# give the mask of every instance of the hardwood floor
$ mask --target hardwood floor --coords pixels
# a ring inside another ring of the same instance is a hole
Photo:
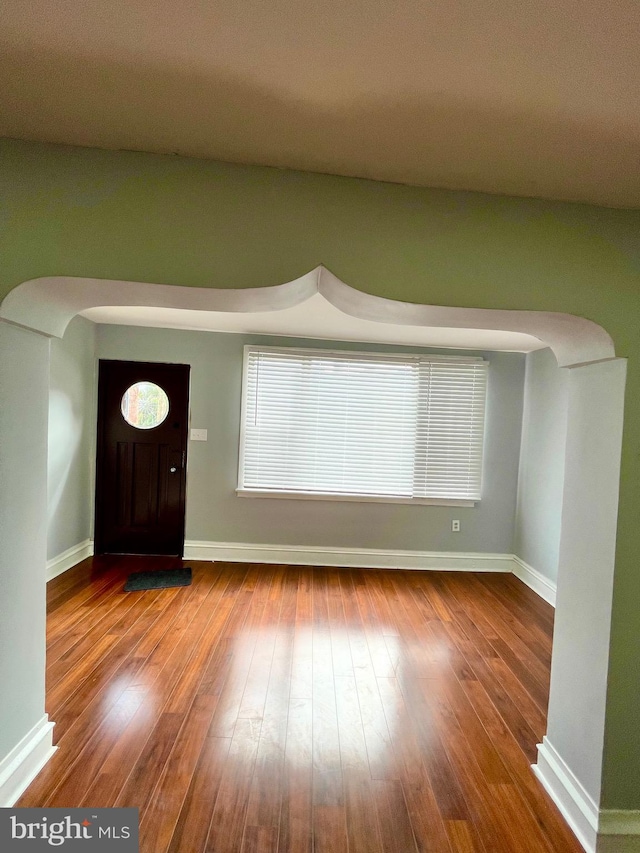
[[[582,849],[531,772],[536,746],[544,733],[554,611],[511,575],[355,570],[193,562],[192,586],[123,594],[123,581],[131,570],[175,566],[173,559],[113,558],[90,559],[48,584],[47,710],[56,724],[58,751],[20,800],[20,806],[138,806],[142,853],[342,853],[468,853],[578,853]]]

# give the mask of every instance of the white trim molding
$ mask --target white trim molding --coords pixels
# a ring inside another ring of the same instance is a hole
[[[46,713],[41,719],[0,763],[0,807],[12,807],[18,799],[52,756],[57,749],[53,744],[52,740],[54,723],[48,720]]]
[[[330,547],[324,546],[299,546],[186,540],[184,554],[185,559],[212,561],[273,563],[283,563],[295,565],[325,565],[335,567],[400,569],[513,573],[524,583],[551,605],[555,607],[556,585],[542,574],[515,555],[474,552],[442,552]],[[94,540],[87,539],[47,562],[47,582],[73,567],[94,553]]]
[[[366,568],[513,573],[524,583],[551,605],[555,607],[556,585],[537,570],[529,566],[517,556],[510,554],[471,552],[447,552],[399,550],[243,543],[187,540],[185,544],[184,559],[235,562],[278,563],[296,565],[312,565],[355,568]]]
[[[542,743],[537,745],[538,753],[538,762],[531,768],[562,814],[587,853],[595,853],[596,849],[599,817],[598,806],[564,760],[545,736]]]
[[[49,581],[73,567],[83,560],[93,555],[94,551],[94,541],[87,539],[82,542],[68,549],[52,559],[47,561],[46,570],[46,579]]]
[[[532,768],[535,774],[562,814],[587,853],[640,853],[640,810],[600,810],[593,799],[588,793],[564,760],[545,735],[542,743],[538,745],[538,761]]]
[[[516,555],[512,555],[514,563],[513,572],[518,578],[535,592],[548,603],[555,607],[556,601],[556,584],[537,570],[526,563]]]
[[[185,541],[185,559],[212,561],[247,562],[340,567],[489,572],[512,572],[514,559],[508,554],[403,551],[399,550],[298,546],[201,541]]]

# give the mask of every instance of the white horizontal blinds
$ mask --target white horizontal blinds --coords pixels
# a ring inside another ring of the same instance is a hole
[[[286,492],[407,498],[479,499],[486,390],[486,364],[478,360],[434,360],[424,357],[295,350],[247,350],[245,369],[244,439],[240,476],[240,488]]]
[[[481,495],[482,463],[488,363],[477,361],[424,361],[420,363],[420,372],[414,496],[446,499],[479,500]]]
[[[412,362],[354,354],[310,354],[293,350],[286,353],[274,351],[248,352],[246,379],[244,466],[241,476],[241,487],[334,494],[412,497],[418,375]]]

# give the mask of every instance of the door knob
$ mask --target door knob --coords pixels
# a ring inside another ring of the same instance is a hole
[[[177,470],[178,469],[174,466],[173,466],[171,467],[170,468],[170,473],[175,473]]]

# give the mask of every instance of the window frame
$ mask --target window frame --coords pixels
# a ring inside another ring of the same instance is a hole
[[[244,471],[246,430],[245,425],[248,402],[248,388],[247,375],[249,354],[265,352],[296,353],[311,355],[327,355],[363,357],[371,357],[375,359],[406,361],[410,359],[463,364],[475,363],[489,366],[489,361],[479,356],[454,356],[406,351],[388,352],[360,350],[345,350],[330,348],[264,346],[253,344],[246,344],[243,348],[242,381],[238,465],[236,494],[238,497],[253,498],[362,502],[431,506],[474,507],[483,499],[466,499],[434,497],[404,497],[388,495],[375,495],[311,492],[264,488],[246,487],[241,484]],[[487,392],[485,396],[485,413],[483,427],[483,439],[482,462],[484,468],[484,457],[487,421],[486,416],[486,405],[488,397],[488,372],[487,374]]]

